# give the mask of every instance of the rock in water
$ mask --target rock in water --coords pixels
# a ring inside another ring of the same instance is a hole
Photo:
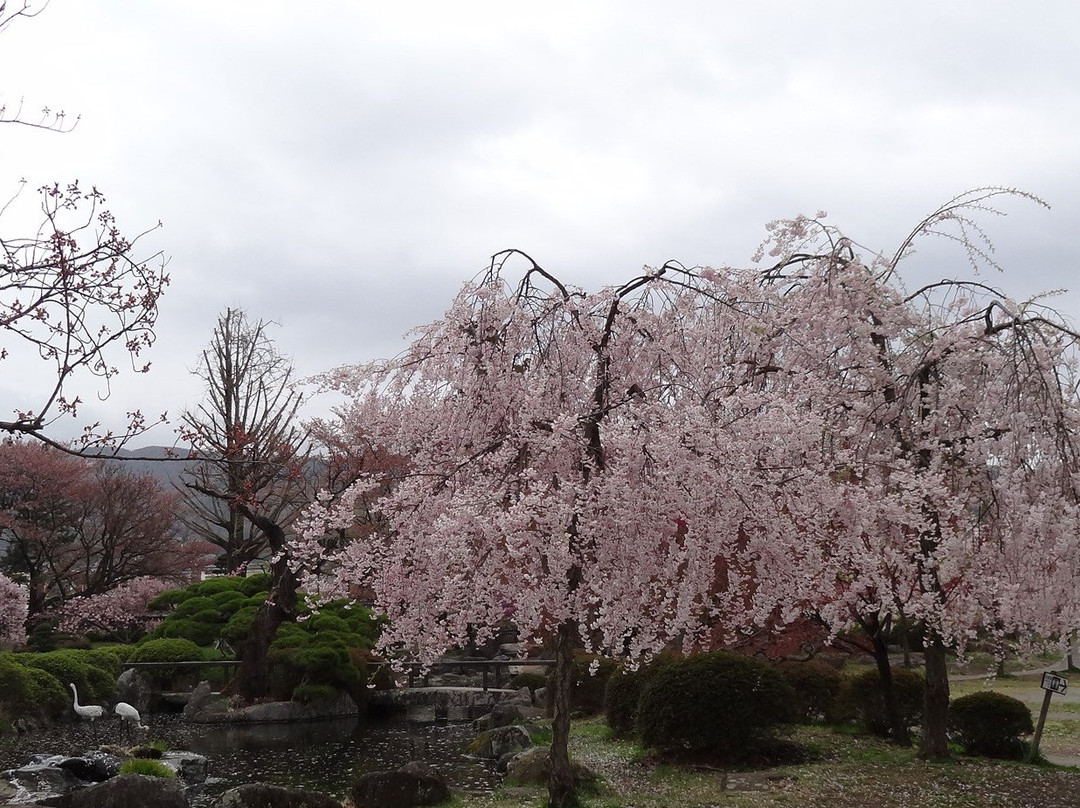
[[[188,808],[188,804],[180,784],[174,780],[138,775],[120,775],[107,781],[70,793],[65,801],[65,808],[145,808],[150,805],[156,808]]]
[[[424,762],[412,762],[395,771],[371,772],[360,777],[353,785],[352,798],[356,808],[408,808],[436,805],[449,799],[450,793],[445,779]]]
[[[338,800],[323,794],[261,783],[245,785],[230,789],[220,796],[212,808],[341,808],[341,804]]]

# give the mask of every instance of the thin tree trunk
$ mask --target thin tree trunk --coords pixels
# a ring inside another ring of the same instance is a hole
[[[892,741],[899,746],[911,747],[911,738],[908,728],[901,718],[896,699],[887,645],[879,622],[875,616],[872,622],[864,626],[870,635],[887,719],[889,723]]]
[[[563,622],[558,626],[553,679],[553,710],[552,739],[550,751],[549,808],[574,808],[579,805],[568,749],[570,721],[574,627],[573,622]]]
[[[947,721],[949,702],[949,686],[946,663],[946,649],[941,637],[934,631],[928,629],[925,644],[925,666],[926,680],[923,709],[923,733],[919,753],[922,758],[933,760],[943,760],[949,757],[947,734]]]

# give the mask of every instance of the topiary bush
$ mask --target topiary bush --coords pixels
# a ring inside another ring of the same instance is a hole
[[[304,605],[301,610],[301,622],[282,624],[270,648],[271,690],[275,698],[309,701],[332,692],[347,692],[358,704],[365,700],[368,669],[368,659],[364,653],[374,647],[377,637],[379,622],[373,619],[370,611],[344,600],[321,604],[317,612]]]
[[[109,700],[115,693],[115,676],[108,662],[101,662],[102,656],[92,651],[66,649],[40,653],[20,654],[20,661],[26,666],[44,671],[53,677],[70,696],[69,684],[75,684],[82,704],[100,703]],[[99,668],[95,661],[106,666]]]
[[[640,695],[649,678],[664,665],[673,663],[677,658],[672,655],[666,654],[658,656],[634,670],[622,665],[609,677],[605,690],[604,701],[604,713],[607,724],[618,735],[631,735],[634,731]]]
[[[42,669],[28,666],[21,661],[30,655],[0,652],[0,715],[10,721],[25,718],[40,720],[51,720],[59,718],[71,709],[71,692],[51,674]]]
[[[816,660],[806,661],[784,661],[776,664],[776,668],[792,688],[795,694],[795,709],[799,723],[830,722],[837,715],[836,702],[841,690],[843,680],[841,674],[835,667]]]
[[[128,660],[132,663],[150,663],[203,661],[203,653],[199,646],[190,640],[182,638],[159,638],[142,641]],[[150,669],[150,675],[159,687],[168,687],[186,673],[181,667],[166,667],[162,668]]]
[[[1024,703],[1010,696],[992,691],[981,691],[957,698],[950,703],[948,718],[949,729],[963,746],[967,754],[1009,759],[1020,759],[1024,756],[1025,746],[1021,736],[1032,733],[1034,729],[1030,710]]]
[[[147,635],[147,639],[173,638],[186,639],[200,646],[216,645],[222,639],[234,648],[238,647],[247,636],[255,612],[268,594],[269,576],[261,574],[250,578],[220,577],[198,582],[184,589],[166,591],[150,602],[149,609],[168,612],[160,624]],[[241,612],[245,617],[236,619]]]
[[[879,677],[877,669],[868,669],[846,681],[845,686],[848,691],[846,695],[852,702],[859,722],[867,732],[883,737],[891,736],[891,727],[887,714]],[[922,674],[911,669],[897,668],[892,671],[893,694],[901,720],[907,726],[918,725],[921,720],[925,680]]]
[[[717,651],[685,658],[660,667],[648,677],[639,697],[635,727],[642,744],[672,755],[702,755],[717,756],[728,762],[751,759],[756,753],[774,740],[774,733],[780,725],[794,718],[794,691],[778,672],[761,662],[729,652]]]

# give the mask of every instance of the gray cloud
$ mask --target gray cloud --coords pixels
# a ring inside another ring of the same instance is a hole
[[[460,283],[476,274],[495,250],[518,246],[573,283],[597,287],[673,257],[689,264],[745,264],[769,219],[825,208],[833,221],[862,243],[889,251],[924,214],[961,190],[988,184],[1016,185],[1039,194],[1055,205],[1052,212],[1009,206],[1010,217],[988,223],[1010,274],[992,279],[1023,297],[1040,289],[1079,284],[1070,246],[1080,207],[1075,177],[1080,175],[1078,9],[1067,1],[1022,8],[1011,2],[870,4],[834,0],[822,3],[604,2],[585,4],[413,3],[224,4],[198,0],[180,6],[112,0],[91,4],[55,0],[41,17],[14,25],[0,39],[1,96],[80,111],[84,121],[68,136],[0,128],[0,190],[25,175],[35,183],[74,176],[101,186],[127,229],[166,223],[149,241],[170,256],[173,286],[164,302],[153,377],[122,381],[100,413],[107,419],[135,403],[174,411],[199,396],[188,373],[222,307],[243,304],[252,315],[281,323],[276,338],[305,374],[399,350],[405,330],[440,315]],[[964,268],[927,249],[909,268],[915,277]],[[1060,299],[1063,310],[1080,315],[1076,293]],[[0,379],[4,402],[16,396]]]

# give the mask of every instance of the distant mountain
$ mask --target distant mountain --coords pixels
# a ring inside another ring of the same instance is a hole
[[[117,452],[114,462],[121,463],[123,467],[137,474],[148,474],[157,478],[166,489],[182,487],[181,473],[195,462],[185,459],[186,451],[160,446],[149,446],[132,450],[122,449]]]

